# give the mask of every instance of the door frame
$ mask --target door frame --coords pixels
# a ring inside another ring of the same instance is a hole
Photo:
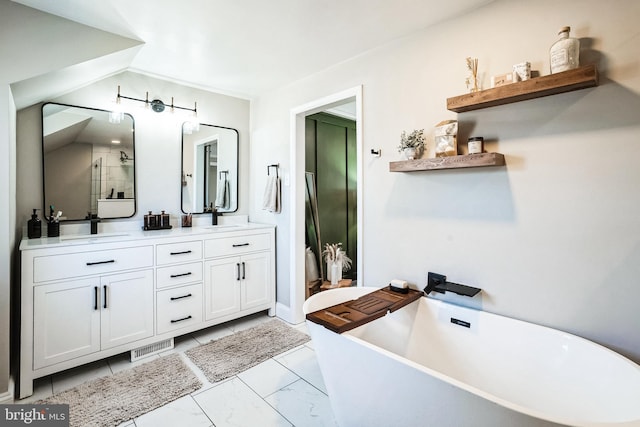
[[[358,286],[362,286],[361,279],[363,272],[363,171],[362,163],[363,159],[362,87],[360,85],[310,102],[291,109],[290,116],[290,133],[291,197],[292,201],[290,209],[290,279],[289,322],[294,323],[300,323],[304,321],[302,307],[305,300],[305,193],[305,121],[308,116],[348,102],[355,101],[356,109],[356,148],[357,206],[357,258]]]

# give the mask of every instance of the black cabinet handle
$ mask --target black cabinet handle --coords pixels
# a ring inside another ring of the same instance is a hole
[[[185,272],[187,273],[176,274],[170,275],[171,278],[175,278],[179,277],[188,276],[192,274],[191,272]]]
[[[192,317],[190,314],[189,316],[182,318],[174,320],[169,321],[172,323],[176,323],[187,320],[192,318]]]
[[[251,244],[249,243],[244,243],[240,244],[234,244],[231,246],[235,248],[238,247],[248,246]]]
[[[240,279],[240,263],[236,263],[237,269],[237,275],[236,280],[239,281]]]
[[[185,298],[191,297],[192,295],[190,292],[189,294],[181,296],[175,297],[171,297],[170,300],[173,301]]]
[[[98,288],[96,285],[94,288],[94,310],[98,310]]]
[[[193,252],[190,250],[185,250],[187,251],[174,252],[170,252],[170,255],[175,255],[188,254]]]
[[[87,262],[86,265],[89,266],[98,265],[102,264],[115,263],[115,260],[112,259],[112,260],[99,261],[95,262]]]
[[[107,285],[103,286],[104,294],[104,303],[103,308],[106,309],[107,307]]]
[[[242,262],[242,277],[243,281],[245,279],[246,267],[245,262]]]

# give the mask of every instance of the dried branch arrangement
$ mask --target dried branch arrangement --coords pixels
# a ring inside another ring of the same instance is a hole
[[[469,71],[470,71],[471,75],[467,77],[465,82],[468,89],[469,87],[471,92],[477,92],[479,91],[477,75],[478,69],[478,59],[476,58],[466,57],[467,67]]]

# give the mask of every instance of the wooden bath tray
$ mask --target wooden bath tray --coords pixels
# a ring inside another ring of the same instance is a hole
[[[391,291],[389,286],[365,295],[355,300],[352,300],[319,310],[306,315],[306,319],[323,326],[335,332],[340,333],[353,329],[385,315],[407,305],[423,296],[423,292],[411,289],[405,294]]]

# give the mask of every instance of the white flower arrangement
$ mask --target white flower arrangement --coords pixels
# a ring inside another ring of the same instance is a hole
[[[323,253],[324,258],[328,265],[334,262],[341,263],[343,271],[348,271],[351,266],[352,261],[346,254],[341,247],[342,243],[338,243],[330,244],[326,243]]]

